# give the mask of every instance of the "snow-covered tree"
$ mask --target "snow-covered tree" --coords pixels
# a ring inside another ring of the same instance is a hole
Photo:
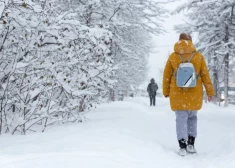
[[[0,92],[1,96],[0,103],[0,133],[9,132],[13,134],[18,132],[24,134],[28,131],[34,131],[39,130],[44,131],[47,127],[56,123],[79,122],[84,120],[81,113],[108,99],[110,90],[127,90],[132,87],[136,87],[142,82],[146,72],[147,58],[150,51],[150,33],[158,34],[162,32],[159,22],[159,18],[165,11],[156,3],[149,0],[145,1],[141,0],[135,1],[125,0],[117,1],[93,0],[89,1],[81,0],[5,0],[1,2],[0,34],[2,38],[0,40],[0,78],[1,82],[0,87]]]
[[[112,48],[112,52],[114,56],[114,65],[117,70],[117,74],[115,78],[117,80],[113,93],[127,93],[127,91],[137,87],[144,81],[146,77],[147,67],[147,60],[152,47],[151,42],[151,38],[150,33],[157,35],[163,32],[161,25],[161,19],[166,13],[159,3],[147,0],[148,1],[138,0],[128,0],[130,1],[124,0],[118,1],[112,0],[110,1],[100,0],[100,4],[99,8],[94,8],[93,16],[92,14],[88,15],[95,18],[99,17],[100,19],[99,24],[109,27],[109,30],[113,32]],[[91,18],[90,20],[92,21],[96,20]]]

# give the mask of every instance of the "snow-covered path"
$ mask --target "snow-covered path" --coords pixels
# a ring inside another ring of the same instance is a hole
[[[212,104],[205,104],[203,108],[199,113],[198,132],[198,137],[196,141],[197,155],[189,155],[185,157],[180,157],[176,154],[178,146],[175,134],[175,115],[169,108],[169,103],[167,99],[161,98],[157,98],[156,102],[156,107],[148,107],[149,102],[147,98],[135,98],[120,102],[116,102],[103,105],[94,111],[87,114],[88,121],[81,124],[74,124],[50,128],[44,133],[35,133],[24,136],[12,136],[8,135],[0,136],[0,168],[98,168],[176,168],[235,168],[235,105],[228,108],[219,107]]]

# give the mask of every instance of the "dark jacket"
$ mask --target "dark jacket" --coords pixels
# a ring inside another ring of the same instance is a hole
[[[149,84],[147,88],[147,92],[149,93],[149,96],[156,96],[156,93],[158,89],[158,85],[154,82],[153,82],[149,83]]]

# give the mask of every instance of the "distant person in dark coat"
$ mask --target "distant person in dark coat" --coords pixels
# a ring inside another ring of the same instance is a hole
[[[149,95],[150,99],[150,106],[153,106],[151,105],[155,106],[155,100],[158,88],[158,86],[155,82],[154,78],[152,78],[147,88],[147,91]]]

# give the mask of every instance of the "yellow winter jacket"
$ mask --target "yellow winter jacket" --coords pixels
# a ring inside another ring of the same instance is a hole
[[[196,50],[191,41],[185,40],[180,40],[180,41],[176,43],[174,47],[174,52],[170,56],[165,66],[163,80],[163,95],[165,96],[169,96],[170,100],[171,109],[174,111],[179,110],[200,110],[202,106],[203,98],[203,85],[205,86],[206,92],[208,96],[214,96],[214,91],[212,83],[209,74],[208,69],[203,56],[198,52],[196,52],[191,61],[191,62],[194,66],[195,70],[198,75],[197,83],[196,87],[192,88],[181,88],[177,87],[176,82],[175,74],[179,65],[181,61],[178,55],[179,54],[181,55],[183,59],[189,59],[194,51],[196,51]]]

